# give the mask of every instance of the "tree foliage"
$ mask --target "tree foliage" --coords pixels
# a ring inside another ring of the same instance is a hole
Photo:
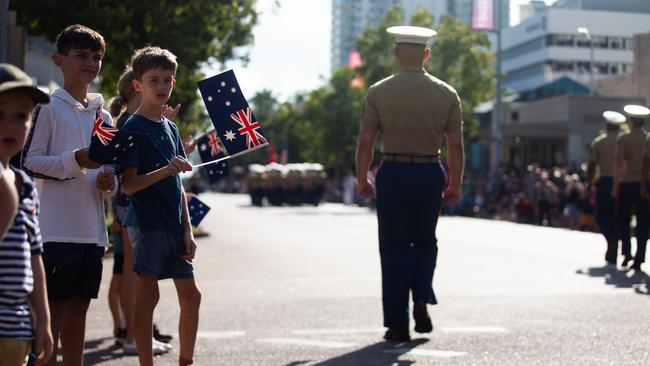
[[[246,59],[246,55],[236,54],[236,47],[252,43],[252,28],[256,23],[255,0],[221,0],[215,1],[193,0],[141,0],[137,1],[69,0],[64,3],[48,0],[10,1],[11,9],[17,11],[20,23],[27,27],[29,33],[44,35],[52,41],[63,28],[74,23],[84,24],[100,32],[106,40],[107,48],[100,79],[100,90],[107,95],[114,95],[117,81],[135,50],[147,45],[155,45],[169,49],[178,57],[177,87],[172,96],[171,103],[182,103],[180,120],[189,122],[180,124],[181,132],[186,133],[201,127],[205,121],[204,109],[197,104],[196,82],[203,77],[199,69],[205,62],[222,63],[235,58]]]

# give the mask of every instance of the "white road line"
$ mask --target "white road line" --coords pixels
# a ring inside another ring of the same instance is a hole
[[[268,338],[264,339],[257,339],[256,342],[275,344],[280,344],[301,346],[305,346],[327,348],[347,348],[357,346],[357,344],[353,343],[330,341],[324,341],[303,339],[283,338]]]
[[[443,326],[439,328],[444,332],[457,333],[507,333],[508,331],[506,328],[493,326]]]
[[[241,331],[200,331],[196,334],[198,338],[211,339],[220,339],[240,337],[245,336],[247,332]]]
[[[441,350],[421,349],[415,348],[416,349],[402,348],[397,348],[395,349],[384,350],[383,353],[419,356],[446,358],[459,357],[467,354],[465,352],[445,351]]]
[[[374,276],[363,276],[354,278],[346,277],[315,277],[293,278],[285,278],[284,281],[290,283],[298,283],[296,284],[305,283],[345,283],[368,282],[373,282],[380,281],[380,277]]]
[[[386,330],[383,328],[349,328],[345,329],[313,329],[295,330],[291,332],[298,335],[307,335],[330,334],[350,334],[373,333],[381,333]]]

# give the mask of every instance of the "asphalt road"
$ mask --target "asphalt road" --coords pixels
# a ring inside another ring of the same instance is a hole
[[[397,345],[383,342],[379,262],[375,214],[367,209],[333,204],[316,207],[251,207],[247,195],[203,194],[200,198],[213,208],[201,226],[211,234],[199,240],[195,274],[203,295],[195,365],[325,365],[329,366],[358,365],[650,365],[650,280],[644,273],[622,272],[603,267],[604,240],[597,234],[457,217],[442,217],[438,229],[440,251],[434,285],[440,304],[431,309],[435,332],[422,336],[412,333],[414,341]],[[106,261],[100,299],[93,301],[88,316],[86,356],[87,365],[137,365],[137,357],[124,357],[111,338],[112,324],[106,298],[113,260],[109,257]],[[175,333],[179,311],[172,281],[161,281],[161,300],[154,317],[164,331]],[[157,358],[157,365],[176,365],[178,361],[178,338],[173,339],[174,351]]]

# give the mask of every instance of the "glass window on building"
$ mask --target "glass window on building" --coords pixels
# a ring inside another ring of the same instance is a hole
[[[628,50],[632,50],[634,49],[634,45],[633,38],[625,38],[624,40],[625,42],[624,49]]]
[[[609,69],[609,65],[606,63],[595,63],[594,68],[596,74],[599,74],[604,75],[608,74]]]
[[[571,46],[571,48],[574,44],[574,35],[562,34],[553,34],[547,36],[546,42],[548,46]]]
[[[553,61],[552,66],[553,71],[562,72],[570,72],[574,70],[574,63],[571,61]]]
[[[594,48],[608,48],[608,39],[607,37],[599,36],[595,36],[593,37],[592,37]]]
[[[617,75],[618,74],[621,67],[620,68],[620,64],[610,64],[609,72],[613,75]]]
[[[581,36],[583,35],[576,37],[576,46],[579,47],[590,47],[591,45],[590,40],[585,36]]]
[[[590,62],[578,61],[576,64],[576,70],[578,74],[589,73],[591,67]]]
[[[610,37],[610,48],[613,49],[623,49],[624,47],[624,39],[621,37]]]

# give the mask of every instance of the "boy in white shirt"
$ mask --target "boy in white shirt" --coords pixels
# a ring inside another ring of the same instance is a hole
[[[44,246],[43,258],[45,266],[48,297],[51,313],[51,326],[54,339],[54,353],[47,365],[56,365],[57,339],[61,338],[63,361],[66,366],[82,366],[86,315],[91,298],[97,298],[101,280],[103,256],[108,240],[104,215],[103,196],[114,194],[115,180],[113,173],[101,170],[101,165],[88,159],[88,148],[93,130],[96,112],[100,109],[103,120],[111,123],[110,115],[103,108],[104,100],[100,94],[88,93],[89,86],[99,73],[105,49],[104,39],[98,32],[81,25],[76,24],[66,27],[57,38],[56,65],[61,68],[64,78],[64,86],[53,93],[49,104],[40,106],[35,113],[34,123],[22,156],[22,165],[26,172],[37,179],[41,203],[40,223]]]

